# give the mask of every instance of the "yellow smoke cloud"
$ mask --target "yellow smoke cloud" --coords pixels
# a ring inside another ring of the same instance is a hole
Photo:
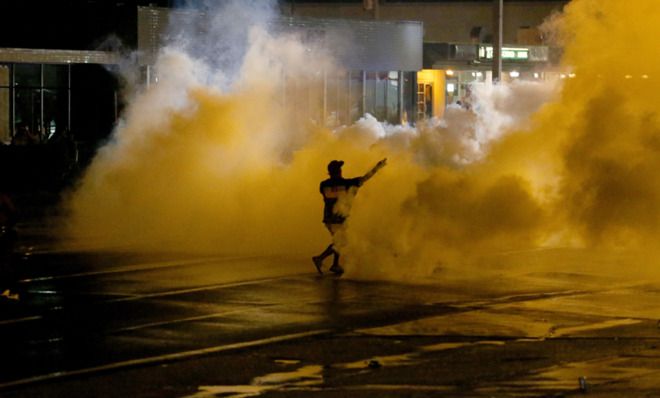
[[[576,75],[566,86],[560,103],[554,105],[552,114],[561,121],[556,133],[565,138],[561,156],[563,169],[560,189],[566,218],[579,230],[586,241],[592,243],[614,243],[622,245],[654,242],[658,231],[658,201],[660,194],[658,174],[658,145],[660,122],[657,106],[660,95],[660,53],[645,50],[657,46],[654,30],[660,20],[660,10],[656,1],[646,0],[635,2],[634,6],[615,1],[585,1],[571,2],[566,8],[563,24],[566,43],[565,62],[573,67]]]
[[[591,247],[594,252],[621,248],[654,250],[658,232],[659,199],[658,156],[659,119],[657,110],[660,76],[659,54],[650,51],[655,45],[654,27],[660,20],[660,9],[653,0],[636,2],[634,6],[617,1],[575,0],[568,5],[558,24],[565,51],[564,66],[572,71],[557,99],[547,104],[533,117],[531,126],[514,126],[488,146],[486,157],[457,170],[436,167],[396,204],[389,204],[392,225],[374,224],[382,212],[376,208],[369,216],[371,201],[356,201],[352,218],[347,251],[358,258],[357,264],[384,264],[390,275],[428,275],[434,270],[477,274],[485,269],[466,266],[506,251],[551,246]],[[357,270],[360,275],[386,277],[381,271]],[[388,182],[388,186],[405,186],[401,178]]]
[[[543,103],[522,111],[537,90],[530,85],[504,86],[492,90],[509,91],[508,105],[474,114],[461,111],[454,126],[420,125],[417,130],[400,126],[386,131],[370,117],[333,133],[301,119],[295,105],[282,106],[278,80],[286,69],[295,71],[302,87],[322,68],[310,65],[303,46],[290,37],[273,37],[260,30],[253,32],[240,81],[231,93],[220,92],[199,82],[197,65],[188,55],[169,50],[160,59],[161,82],[136,98],[110,144],[102,149],[68,204],[71,216],[67,235],[95,246],[157,251],[168,250],[255,254],[291,253],[307,257],[323,249],[330,239],[321,223],[322,203],[318,188],[330,159],[345,159],[344,174],[350,177],[363,174],[378,160],[387,156],[389,164],[361,189],[352,204],[345,242],[341,244],[349,276],[368,278],[421,278],[438,271],[479,273],[482,269],[467,266],[493,254],[549,246],[568,246],[633,247],[655,241],[658,231],[660,123],[657,107],[660,86],[660,54],[655,53],[654,28],[660,20],[660,9],[654,0],[639,0],[631,7],[618,0],[575,0],[568,5],[558,23],[565,50],[564,63],[576,76],[566,80],[560,93],[543,88],[543,98],[553,98],[531,118],[527,117]],[[494,93],[482,93],[480,99],[493,101]]]

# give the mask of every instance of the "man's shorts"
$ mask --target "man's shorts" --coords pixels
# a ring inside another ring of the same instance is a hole
[[[328,229],[332,236],[332,240],[336,248],[343,247],[346,245],[346,232],[345,234],[346,229],[344,224],[336,223],[325,223],[326,228]]]
[[[328,230],[333,236],[338,232],[342,230],[343,230],[344,225],[339,223],[325,223],[325,225]]]

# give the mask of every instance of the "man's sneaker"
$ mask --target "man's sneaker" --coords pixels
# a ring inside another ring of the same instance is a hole
[[[323,275],[322,269],[322,261],[323,261],[322,257],[318,256],[315,256],[311,258],[317,270],[320,275]]]
[[[344,269],[340,266],[338,265],[334,265],[329,268],[330,273],[331,272],[332,272],[337,275],[340,275],[344,273]]]

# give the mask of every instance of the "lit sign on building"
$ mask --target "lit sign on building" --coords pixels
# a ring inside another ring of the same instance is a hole
[[[502,59],[515,60],[529,60],[529,48],[519,48],[503,47],[501,52],[502,54]],[[493,59],[493,46],[479,46],[479,58]]]

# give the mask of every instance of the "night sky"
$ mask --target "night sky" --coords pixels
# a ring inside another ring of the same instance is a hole
[[[5,0],[0,3],[0,13],[5,21],[11,22],[0,24],[0,47],[60,49],[106,49],[103,43],[112,32],[126,45],[132,46],[136,44],[137,5],[171,6],[172,1],[164,0],[136,0],[116,1],[64,0],[47,2],[31,0]]]
[[[137,43],[137,15],[136,6],[153,5],[163,7],[178,7],[189,6],[198,8],[210,4],[216,4],[220,1],[202,0],[64,0],[46,2],[39,0],[3,0],[0,4],[0,13],[7,22],[0,24],[0,47],[90,50],[115,50],[121,45],[133,49]],[[284,3],[361,3],[362,0],[279,0]],[[481,2],[490,2],[490,0],[426,0],[420,2],[464,2],[468,3]],[[381,0],[381,4],[394,3],[419,3],[419,0]],[[528,1],[548,1],[546,0],[524,0]]]

